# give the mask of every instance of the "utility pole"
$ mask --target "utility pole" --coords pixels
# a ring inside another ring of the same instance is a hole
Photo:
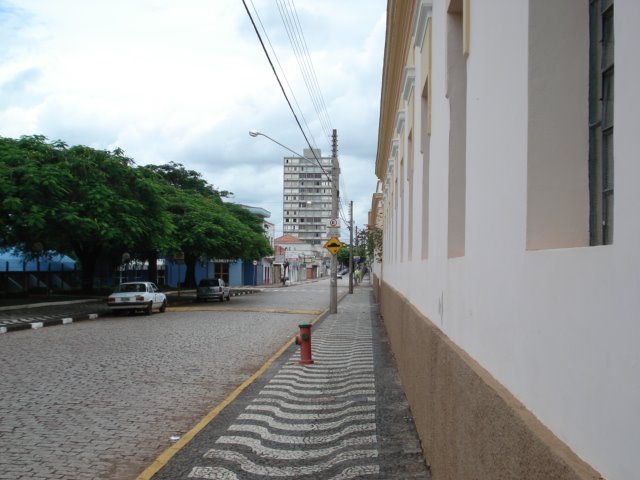
[[[338,202],[339,192],[338,188],[339,184],[339,172],[337,154],[337,130],[333,128],[332,139],[332,206],[331,213],[332,219],[338,219]],[[332,255],[331,259],[330,274],[330,306],[329,313],[333,314],[337,313],[337,255]]]
[[[350,201],[350,217],[349,230],[350,234],[349,251],[349,294],[353,294],[353,201]]]
[[[355,243],[356,253],[360,254],[359,253],[359,251],[358,246],[359,248],[358,241],[358,228],[356,225],[355,230]],[[360,266],[359,262],[361,261],[361,257],[359,256],[358,255],[359,260],[358,261],[358,268],[360,268]],[[362,277],[361,279],[361,275],[358,280],[359,283],[361,283]],[[361,270],[360,273],[362,273]]]

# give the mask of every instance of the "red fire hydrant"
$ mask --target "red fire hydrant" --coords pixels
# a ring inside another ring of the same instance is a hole
[[[300,332],[296,337],[295,341],[298,346],[299,344],[301,348],[300,351],[301,355],[300,364],[313,364],[314,362],[312,358],[311,347],[311,324],[299,324]]]

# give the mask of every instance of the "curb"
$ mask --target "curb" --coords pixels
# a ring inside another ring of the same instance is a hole
[[[230,291],[230,295],[233,296],[239,296],[257,293],[261,292],[262,291],[256,288],[231,288]]]
[[[135,480],[151,480],[153,476],[166,466],[173,457],[190,443],[190,441],[208,425],[231,404],[250,386],[263,375],[272,364],[276,362],[288,351],[295,345],[295,336],[293,336],[288,340],[251,375],[222,401],[218,404],[208,413],[204,416],[173,445],[169,447],[159,454],[146,469],[137,476]],[[315,317],[310,323],[314,325],[324,320],[327,316],[331,315],[329,308],[325,308],[322,312]],[[338,296],[337,301],[338,305],[349,293],[344,292]]]
[[[106,315],[111,312],[103,312],[101,313],[94,313],[82,314],[76,317],[55,318],[42,320],[26,321],[21,323],[0,325],[0,334],[2,334],[20,330],[37,329],[50,326],[64,325],[89,320],[93,320]],[[257,287],[238,287],[230,289],[230,296],[240,296],[254,294],[263,292],[267,286]],[[40,307],[50,305],[41,303],[42,304],[27,305],[12,307],[6,307],[2,310],[10,310],[22,308],[32,308],[36,306]],[[65,302],[66,304],[79,303],[85,303],[98,302],[95,300],[82,300]],[[177,293],[173,291],[169,292],[164,292],[168,295]],[[54,302],[50,304],[61,304],[62,302]],[[295,284],[296,285],[307,282],[300,282]],[[273,287],[278,287],[281,285],[273,285]],[[310,280],[314,282],[319,280]]]
[[[93,320],[98,318],[102,315],[98,313],[91,313],[87,314],[83,314],[76,317],[69,317],[50,319],[13,324],[0,326],[0,334],[21,330],[33,329],[37,329],[50,326],[65,325],[88,320]]]

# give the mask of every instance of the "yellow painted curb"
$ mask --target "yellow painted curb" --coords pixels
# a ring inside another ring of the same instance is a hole
[[[288,341],[271,357],[253,374],[248,378],[225,399],[212,410],[174,444],[158,456],[155,461],[138,476],[136,480],[149,480],[162,468],[168,463],[171,458],[185,446],[207,425],[223,410],[231,403],[250,385],[266,371],[294,342],[295,336]],[[327,315],[329,309],[325,309],[310,322],[314,324],[322,318]],[[342,300],[347,293],[341,295],[338,300]]]

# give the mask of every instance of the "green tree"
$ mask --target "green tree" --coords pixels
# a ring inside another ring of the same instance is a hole
[[[224,206],[241,224],[241,229],[238,236],[240,243],[241,252],[238,258],[245,260],[250,260],[259,259],[267,255],[271,255],[273,251],[265,234],[264,226],[262,218],[246,209],[245,207],[231,203],[225,203]]]
[[[346,246],[342,248],[338,251],[337,256],[338,264],[340,265],[349,266],[349,260],[350,246],[347,244],[344,245]]]
[[[37,241],[47,250],[54,250],[74,257],[82,266],[82,288],[86,291],[92,290],[96,263],[99,259],[114,258],[124,252],[163,244],[163,236],[173,228],[168,221],[160,184],[133,166],[133,161],[118,150],[111,152],[93,149],[85,146],[68,147],[62,142],[48,143],[43,136],[30,136],[17,140],[0,138],[0,161],[2,197],[2,241],[28,252]]]
[[[198,171],[186,169],[182,163],[171,162],[170,163],[161,165],[148,165],[142,168],[155,173],[165,180],[168,184],[175,188],[182,190],[189,190],[205,196],[216,198],[228,197],[232,193],[225,190],[220,191],[208,183]]]
[[[195,286],[195,269],[197,261],[202,258],[221,259],[233,259],[238,258],[249,259],[260,258],[272,252],[263,230],[261,219],[244,208],[234,204],[222,202],[222,197],[228,195],[227,191],[220,192],[206,182],[197,171],[185,169],[182,164],[171,163],[166,165],[143,167],[163,177],[167,184],[166,196],[171,220],[175,227],[175,233],[169,242],[171,246],[168,253],[183,252],[186,267],[185,284],[189,286]]]
[[[372,261],[382,261],[383,249],[383,233],[382,229],[375,227],[365,229],[362,232],[367,251],[368,258]]]

